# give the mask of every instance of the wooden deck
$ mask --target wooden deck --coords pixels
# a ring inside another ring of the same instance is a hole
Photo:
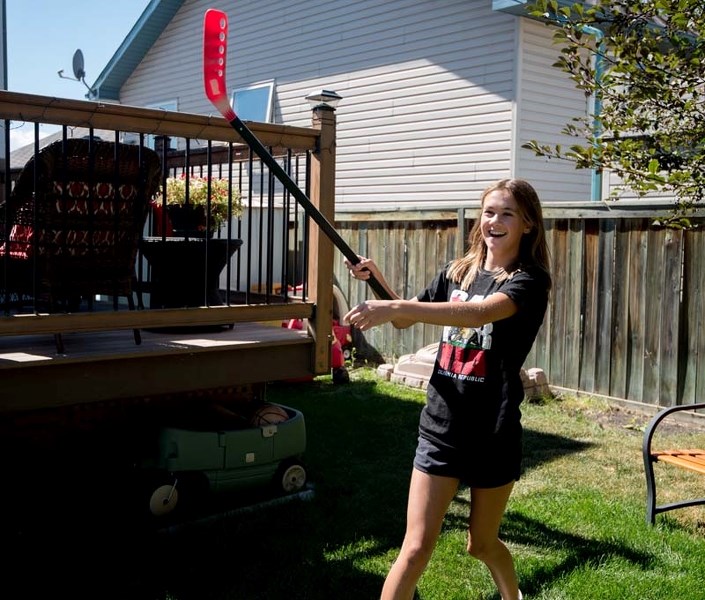
[[[98,402],[138,398],[311,376],[314,346],[313,338],[305,331],[287,329],[276,323],[238,322],[231,327],[175,327],[165,330],[142,330],[142,344],[136,345],[131,330],[71,333],[63,333],[65,354],[57,355],[53,335],[10,336],[0,337],[0,412],[11,412]]]
[[[261,389],[271,381],[308,378],[330,372],[333,263],[333,245],[311,222],[282,186],[261,185],[260,178],[247,175],[253,168],[268,182],[270,175],[237,132],[221,117],[47,97],[0,91],[0,116],[9,130],[16,121],[63,126],[62,137],[93,135],[122,142],[127,137],[147,146],[149,136],[166,136],[172,139],[159,150],[163,177],[186,173],[220,179],[231,173],[243,198],[247,199],[245,213],[228,225],[244,246],[220,274],[217,282],[211,282],[207,253],[200,274],[189,278],[177,271],[180,286],[187,288],[205,282],[230,290],[222,305],[207,296],[204,306],[195,306],[192,299],[152,304],[152,293],[156,294],[154,266],[144,255],[137,260],[135,292],[150,295],[144,309],[128,310],[123,304],[105,311],[98,305],[59,313],[41,302],[44,294],[16,285],[6,264],[0,279],[4,314],[0,316],[0,416],[8,427],[46,411],[64,414],[85,411],[107,414],[109,409],[165,401],[170,407],[182,398],[229,393],[227,389]],[[311,114],[311,127],[293,127],[276,124],[249,123],[252,132],[264,146],[287,163],[290,176],[309,193],[309,202],[331,221],[335,211],[335,113],[316,107]],[[38,140],[23,158],[13,154],[1,167],[4,181],[11,184],[20,169],[42,149]],[[22,301],[11,304],[18,289],[39,298],[29,310]],[[307,319],[308,331],[287,330],[280,324],[291,319]],[[58,355],[53,334],[61,333],[65,350]],[[154,235],[152,216],[145,222],[144,238]],[[0,185],[0,206],[13,187]],[[142,343],[136,346],[132,328],[141,330]],[[301,297],[291,297],[289,286],[300,289]],[[0,228],[0,243],[4,237],[12,228]],[[80,296],[104,296],[104,291]],[[231,323],[233,329],[217,325]]]

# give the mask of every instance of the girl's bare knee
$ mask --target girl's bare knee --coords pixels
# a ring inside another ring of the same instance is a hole
[[[416,570],[423,570],[430,559],[434,547],[421,543],[415,544],[403,544],[398,560],[403,561],[409,569]]]
[[[481,545],[474,543],[472,540],[468,539],[466,550],[469,555],[476,559],[480,559],[482,552]]]
[[[469,555],[486,563],[496,553],[501,543],[498,539],[493,541],[475,540],[473,538],[469,538],[467,544],[466,550]]]

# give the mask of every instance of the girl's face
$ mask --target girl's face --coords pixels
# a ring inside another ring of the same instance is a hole
[[[501,189],[490,192],[484,199],[480,225],[483,238],[487,247],[488,263],[487,267],[506,267],[518,257],[522,236],[530,231],[530,227],[523,219],[515,199],[509,191]]]

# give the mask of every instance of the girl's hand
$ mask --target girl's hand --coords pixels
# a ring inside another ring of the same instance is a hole
[[[378,299],[381,296],[388,299],[401,299],[395,291],[391,289],[381,273],[379,268],[373,260],[358,255],[359,261],[355,266],[347,258],[344,262],[350,274],[353,278],[364,282],[367,281],[372,277],[384,288],[387,294],[382,294],[375,291],[375,295]]]
[[[365,257],[359,256],[360,261],[355,266],[346,259],[344,262],[350,273],[353,278],[363,281],[365,281],[370,278],[371,273],[374,273],[376,278],[379,279],[379,272],[375,263],[370,259]]]
[[[388,322],[392,320],[394,313],[392,306],[393,301],[383,300],[369,300],[359,304],[348,312],[343,318],[345,322],[355,327],[361,331],[365,331]]]

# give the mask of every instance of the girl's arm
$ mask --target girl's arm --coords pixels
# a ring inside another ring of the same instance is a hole
[[[344,317],[344,321],[363,331],[390,321],[396,328],[405,328],[415,323],[422,323],[466,327],[480,327],[485,324],[507,318],[515,314],[519,308],[505,293],[497,292],[479,301],[459,302],[419,302],[415,299],[405,300],[399,298],[392,300],[372,300],[363,302],[349,311]]]

